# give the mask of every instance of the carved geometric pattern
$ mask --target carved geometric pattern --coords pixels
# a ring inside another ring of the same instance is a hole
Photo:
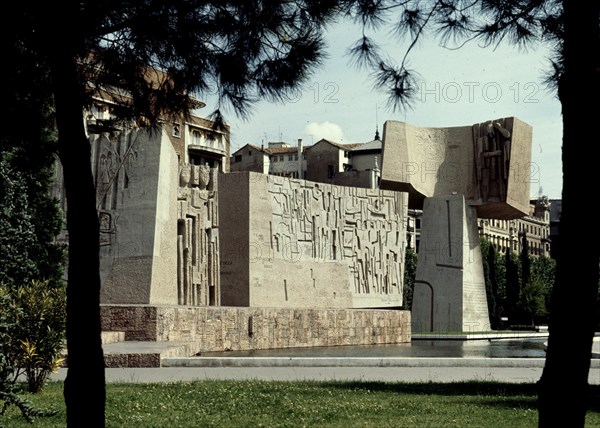
[[[178,195],[177,265],[178,273],[177,281],[178,291],[178,303],[182,305],[209,306],[220,305],[219,244],[218,224],[217,185],[218,169],[212,169],[207,166],[194,165],[181,163],[180,168]]]
[[[271,234],[271,251],[277,257],[299,262],[311,260],[323,263],[346,260],[350,266],[354,293],[379,295],[402,294],[402,288],[405,240],[405,207],[403,193],[350,187],[338,186],[273,176],[269,176],[269,189],[272,207]]]

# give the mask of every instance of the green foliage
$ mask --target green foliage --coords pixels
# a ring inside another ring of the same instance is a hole
[[[3,311],[12,323],[5,331],[4,355],[8,363],[15,368],[14,381],[23,373],[26,378],[29,392],[35,393],[41,390],[49,375],[58,368],[62,360],[61,356],[64,346],[66,303],[64,287],[49,287],[48,281],[32,281],[19,287],[0,285],[0,294],[6,303]]]
[[[412,305],[414,289],[414,283],[416,275],[417,261],[417,254],[412,248],[407,248],[405,252],[404,278],[403,291],[403,308],[408,310],[412,310]]]
[[[0,282],[21,282],[29,276],[29,272],[35,271],[35,262],[29,250],[35,245],[35,235],[30,212],[25,181],[21,173],[13,169],[8,161],[9,157],[0,152],[0,193],[1,197],[0,202],[0,258],[2,262],[0,266]]]
[[[525,257],[523,253],[518,256],[510,251],[503,255],[485,238],[481,238],[481,245],[487,296],[492,328],[500,327],[499,319],[503,316],[508,317],[511,328],[521,323],[532,325],[546,321],[545,316],[549,313],[551,293],[554,283],[556,264],[553,259],[543,256],[534,257],[527,255],[526,269],[529,264],[530,274],[524,273],[522,262]],[[523,281],[523,277],[530,277],[528,282]]]
[[[534,281],[539,280],[543,288],[544,297],[546,309],[546,312],[549,312],[551,297],[555,282],[556,272],[556,260],[542,255],[531,259],[531,275]]]
[[[529,253],[529,247],[527,238],[527,234],[524,230],[522,233],[522,241],[520,257],[521,279],[522,284],[526,285],[530,282],[531,278],[531,257]]]
[[[496,252],[494,246],[486,239],[481,237],[480,241],[481,245],[482,260],[487,302],[491,325],[491,329],[497,329],[499,320],[498,316],[497,285],[495,279],[495,260],[494,256]]]
[[[530,325],[533,327],[537,318],[547,314],[546,305],[546,290],[544,284],[540,278],[533,279],[523,287],[521,291],[520,302],[521,305],[529,315],[530,319]]]
[[[0,287],[0,416],[3,416],[12,405],[19,410],[19,415],[25,418],[27,422],[32,423],[37,416],[51,416],[56,414],[56,411],[40,410],[33,406],[29,400],[23,397],[20,393],[20,385],[15,382],[15,367],[11,355],[14,344],[12,338],[12,334],[16,326],[14,315],[19,312],[19,308],[14,307],[12,300],[5,287]]]
[[[518,256],[509,249],[506,253],[504,258],[505,262],[506,292],[506,299],[505,312],[509,319],[509,322],[514,323],[518,320],[518,307],[521,289],[520,278],[520,260]]]
[[[0,225],[0,282],[16,285],[47,278],[51,286],[60,286],[65,258],[64,246],[56,242],[55,238],[62,229],[62,218],[56,201],[48,196],[51,171],[48,158],[46,163],[32,164],[24,150],[14,148],[0,152]]]

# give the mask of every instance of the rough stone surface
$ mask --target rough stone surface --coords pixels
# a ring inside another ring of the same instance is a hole
[[[222,304],[226,306],[321,308],[333,307],[337,308],[398,307],[402,305],[402,287],[406,236],[405,223],[407,206],[406,193],[338,186],[247,172],[221,175],[219,210],[223,226],[220,231],[222,244],[221,263]]]
[[[101,305],[103,330],[123,330],[127,341],[193,342],[189,349],[199,352],[234,350],[270,349],[297,347],[352,345],[387,344],[411,342],[410,312],[398,310],[349,309],[245,308],[215,307]],[[111,364],[118,364],[116,359],[123,358],[112,353]],[[119,364],[131,364],[127,359]]]

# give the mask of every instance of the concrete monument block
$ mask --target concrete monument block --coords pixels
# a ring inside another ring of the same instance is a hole
[[[463,195],[444,196],[425,198],[422,220],[421,237],[413,299],[412,326],[414,332],[461,332],[485,331],[490,329],[479,237],[477,229],[475,208],[467,204]]]
[[[381,188],[405,191],[409,193],[409,206],[423,209],[421,236],[412,312],[413,332],[428,331],[442,332],[484,330],[490,328],[477,227],[477,217],[509,220],[527,215],[529,203],[529,186],[531,171],[531,127],[518,119],[510,117],[467,126],[444,128],[421,128],[395,121],[386,122],[384,128]]]
[[[220,175],[219,206],[221,230],[221,303],[226,306],[345,308],[377,308],[401,306],[405,240],[405,222],[407,206],[405,193],[338,186],[247,172]]]
[[[471,206],[477,207],[477,215],[482,218],[513,219],[527,214],[529,203],[529,185],[531,170],[531,149],[532,127],[516,118],[510,117],[468,126],[443,128],[421,128],[397,121],[388,121],[384,124],[381,188],[406,191],[411,195],[410,205],[420,209],[424,197],[463,194]]]
[[[134,130],[113,135],[103,134],[92,140],[93,155],[100,223],[101,260],[101,303],[144,303],[177,304],[176,272],[176,247],[171,232],[176,229],[176,217],[177,179],[177,157],[164,130],[159,136],[143,130]]]
[[[220,293],[217,181],[218,171],[207,166],[178,163],[178,156],[165,128],[157,132],[141,129],[130,129],[117,132],[91,134],[92,161],[100,228],[100,248],[101,302],[108,304],[149,304],[218,305]],[[62,182],[57,182],[54,193],[64,201]],[[60,165],[56,176],[61,178]]]

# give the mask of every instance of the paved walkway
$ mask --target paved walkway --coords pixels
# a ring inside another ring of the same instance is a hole
[[[544,339],[535,337],[526,342],[506,340],[439,341],[434,344],[428,340],[415,341],[410,345],[319,348],[306,348],[237,352],[206,353],[196,357],[181,357],[192,354],[185,343],[128,342],[103,345],[106,356],[130,355],[134,357],[154,355],[161,367],[106,368],[106,378],[107,382],[167,382],[211,379],[220,380],[230,379],[245,380],[255,379],[284,381],[299,380],[329,381],[334,380],[399,382],[447,382],[471,380],[513,382],[536,382],[540,378],[545,361],[543,347]],[[594,358],[591,362],[589,382],[600,386],[600,359]],[[68,369],[61,369],[50,378],[63,381]],[[600,351],[600,339],[594,342],[594,351]]]
[[[540,378],[543,367],[537,359],[511,359],[519,362],[496,364],[495,359],[462,359],[460,367],[451,359],[439,359],[435,365],[429,364],[424,358],[421,363],[412,366],[390,365],[385,367],[377,366],[314,366],[263,366],[231,367],[172,367],[150,368],[106,368],[106,382],[167,382],[201,380],[253,380],[286,381],[299,380],[336,381],[346,380],[351,381],[416,382],[448,382],[474,380],[481,381],[496,381],[517,383],[528,382],[534,383]],[[600,386],[600,367],[595,363],[590,371],[589,383]],[[54,380],[64,380],[67,369],[61,369],[50,377]],[[521,360],[533,360],[529,362]]]

